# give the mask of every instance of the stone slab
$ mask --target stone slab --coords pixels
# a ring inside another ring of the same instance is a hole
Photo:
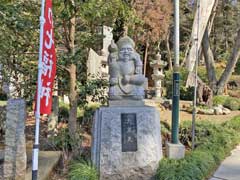
[[[25,100],[18,98],[20,99],[9,99],[7,105],[6,125],[5,136],[4,162],[4,179],[15,179],[16,176],[18,180],[23,180],[25,179],[26,171],[27,159],[26,154],[25,133],[25,129],[26,109],[26,105]]]
[[[231,153],[231,155],[224,160],[214,174],[213,177],[221,179],[234,180],[240,180],[240,145],[238,145]]]
[[[160,121],[159,112],[153,107],[144,106],[142,107],[103,107],[97,110],[95,114],[93,130],[92,159],[94,163],[100,172],[100,180],[148,180],[152,179],[158,166],[159,162],[162,157],[162,147],[160,129]],[[131,151],[123,152],[122,149],[122,132],[122,114],[136,114],[137,127],[131,127],[135,124],[130,122],[129,129],[129,133],[133,132],[133,134],[128,136],[131,141],[135,134],[136,136],[137,149],[131,149]],[[138,133],[134,133],[136,128]]]
[[[151,106],[155,106],[161,104],[159,103],[163,103],[164,100],[161,98],[155,98],[155,97],[151,99],[144,99],[145,104]]]
[[[137,107],[135,106],[140,107],[138,106],[143,107],[145,105],[144,101],[138,100],[112,100],[114,101],[110,101],[108,102],[110,107],[125,107],[123,106],[127,107],[125,106],[130,107]]]
[[[212,178],[208,180],[226,180],[224,179],[212,177]]]
[[[185,154],[185,146],[180,143],[178,144],[167,143],[167,157],[171,159],[180,159],[184,158]]]
[[[96,76],[100,76],[102,75],[101,72],[101,61],[102,57],[97,54],[94,50],[90,48],[90,49],[87,62],[87,74],[91,76],[89,76],[90,80],[92,75]]]
[[[61,154],[61,152],[57,151],[40,151],[39,154],[39,163],[38,176],[38,180],[48,180],[49,178],[50,173],[51,173],[58,162],[60,158]],[[25,180],[32,180],[32,167],[30,167],[29,169],[28,167],[26,178]]]

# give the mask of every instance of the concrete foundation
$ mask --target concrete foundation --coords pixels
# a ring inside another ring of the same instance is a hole
[[[167,157],[171,159],[180,159],[184,158],[185,154],[185,146],[180,143],[178,144],[167,143]]]

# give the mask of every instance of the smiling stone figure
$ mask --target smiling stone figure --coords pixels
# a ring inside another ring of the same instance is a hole
[[[130,37],[126,36],[117,41],[117,46],[113,41],[109,47],[109,51],[110,53],[108,59],[110,79],[109,98],[111,100],[119,100],[123,99],[140,100],[144,98],[144,84],[147,80],[142,73],[142,62],[138,53],[134,50],[135,44],[133,40]]]

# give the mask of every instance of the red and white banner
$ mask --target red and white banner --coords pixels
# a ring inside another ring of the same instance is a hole
[[[52,4],[52,0],[47,0],[45,6],[44,16],[45,20],[43,33],[43,37],[42,58],[42,74],[41,78],[42,84],[40,95],[40,114],[49,114],[51,113],[52,103],[52,89],[54,84],[54,80],[56,72],[56,55],[54,41],[53,21]]]

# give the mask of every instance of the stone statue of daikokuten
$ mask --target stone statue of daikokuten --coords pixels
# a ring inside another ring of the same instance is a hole
[[[125,99],[136,100],[140,100],[144,98],[144,85],[147,80],[142,73],[142,67],[143,65],[139,54],[135,50],[135,43],[130,37],[126,36],[120,39],[116,45],[113,40],[108,49],[110,53],[108,57],[109,73],[110,77],[109,82],[110,80],[109,95],[109,100],[118,100]]]

